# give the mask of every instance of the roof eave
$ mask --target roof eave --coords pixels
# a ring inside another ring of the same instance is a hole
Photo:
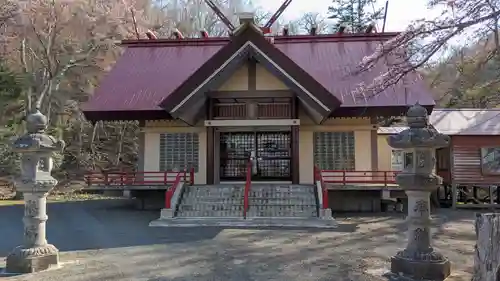
[[[100,121],[130,121],[153,120],[164,120],[173,119],[173,117],[167,112],[163,110],[84,110],[83,112],[85,119],[89,121],[94,123]]]

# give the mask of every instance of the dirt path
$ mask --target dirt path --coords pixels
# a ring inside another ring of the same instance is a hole
[[[120,207],[121,201],[62,203],[49,204],[48,239],[62,251],[61,258],[63,267],[41,273],[5,278],[5,280],[70,281],[140,280],[177,281],[183,280],[190,281],[229,280],[248,281],[280,280],[287,281],[320,281],[324,280],[347,281],[370,281],[387,280],[381,276],[388,270],[389,257],[405,244],[403,217],[374,216],[370,217],[337,218],[341,225],[336,231],[273,229],[254,230],[209,228],[148,228],[147,224],[158,216],[158,212],[145,212],[130,210]],[[453,275],[449,281],[469,281],[473,258],[474,235],[473,226],[473,212],[467,211],[455,212],[447,211],[439,213],[435,230],[435,246],[450,258],[453,264]],[[0,256],[6,256],[11,248],[21,242],[21,206],[0,207],[0,225],[12,225],[0,228]]]

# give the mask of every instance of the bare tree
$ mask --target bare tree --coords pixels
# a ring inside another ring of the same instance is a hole
[[[301,32],[306,33],[313,27],[316,27],[317,31],[315,31],[319,34],[325,34],[329,33],[333,30],[332,25],[327,22],[327,18],[320,14],[321,13],[313,12],[308,12],[310,13],[305,13],[299,20],[298,18],[297,25],[298,25]]]
[[[500,49],[498,28],[500,13],[500,0],[478,0],[474,1],[462,0],[451,1],[447,0],[432,0],[428,2],[430,8],[440,9],[444,8],[442,14],[431,20],[426,19],[413,22],[406,30],[394,38],[380,44],[374,53],[366,57],[362,60],[354,74],[372,69],[379,63],[387,64],[387,69],[367,85],[359,85],[354,95],[372,96],[378,94],[386,88],[400,82],[407,75],[424,66],[434,57],[446,55],[442,53],[449,48],[454,40],[465,40],[477,42],[482,41],[482,53],[474,58],[474,67],[483,67],[486,63],[494,58],[498,58],[498,53]]]
[[[49,0],[29,1],[22,7],[18,24],[12,26],[9,31],[16,39],[10,43],[18,46],[19,54],[18,58],[19,68],[28,79],[28,86],[25,95],[25,110],[28,111],[35,107],[42,109],[50,118],[52,111],[52,106],[57,105],[63,107],[65,101],[74,97],[68,95],[72,91],[64,91],[71,88],[71,82],[67,79],[76,79],[83,73],[90,75],[79,82],[89,82],[98,75],[105,60],[109,55],[109,50],[114,48],[115,39],[124,38],[131,33],[131,24],[126,24],[125,12],[127,8],[123,4],[117,5],[106,1],[90,3],[86,1],[57,2]],[[53,95],[59,92],[66,95]]]
[[[170,37],[174,28],[182,32],[185,37],[198,37],[201,30],[206,31],[209,35],[217,37],[227,35],[228,31],[227,27],[223,24],[217,16],[203,0],[163,0],[161,3],[161,12],[163,16],[158,20],[154,21],[152,29],[163,37]],[[215,0],[213,1],[229,20],[236,24],[238,20],[237,13],[241,11],[246,7],[252,6],[249,0]]]

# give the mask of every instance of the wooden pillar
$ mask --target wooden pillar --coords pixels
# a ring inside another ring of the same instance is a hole
[[[371,170],[373,171],[377,171],[379,170],[378,165],[378,131],[377,133],[378,123],[376,117],[372,117],[371,120],[372,127],[370,132],[370,136],[371,156]]]
[[[214,176],[215,178],[215,169],[214,164],[216,163],[215,158],[216,157],[215,152],[215,127],[206,127],[206,138],[207,136],[206,145],[207,152],[206,163],[206,183],[210,185],[215,183]],[[209,98],[206,106],[207,112],[207,119],[211,120],[213,117],[213,100]]]
[[[457,189],[457,185],[453,183],[452,183],[451,187],[452,197],[452,209],[456,209],[457,203],[457,194],[458,196],[457,192],[458,191]]]
[[[500,204],[500,186],[497,185],[496,188],[496,204]]]
[[[299,184],[300,178],[300,170],[299,147],[299,141],[300,135],[299,126],[291,126],[291,151],[292,155],[291,159],[292,183],[295,184]],[[296,97],[292,99],[291,108],[292,106],[291,115],[291,119],[298,119],[298,101]]]
[[[139,120],[139,127],[140,131],[138,137],[138,152],[137,167],[137,171],[142,172],[140,171],[144,171],[145,165],[145,134],[144,129],[145,125],[145,121],[141,120],[140,122]]]

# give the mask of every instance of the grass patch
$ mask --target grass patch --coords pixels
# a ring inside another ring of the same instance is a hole
[[[118,199],[126,199],[122,197],[116,197],[106,196],[98,194],[82,193],[70,193],[68,194],[63,194],[49,195],[47,199],[47,203],[67,202],[82,201],[95,200]],[[25,200],[2,199],[0,199],[0,206],[6,206],[23,205]]]
[[[24,203],[24,201],[22,200],[0,200],[0,206],[8,206],[19,205],[23,205]]]

